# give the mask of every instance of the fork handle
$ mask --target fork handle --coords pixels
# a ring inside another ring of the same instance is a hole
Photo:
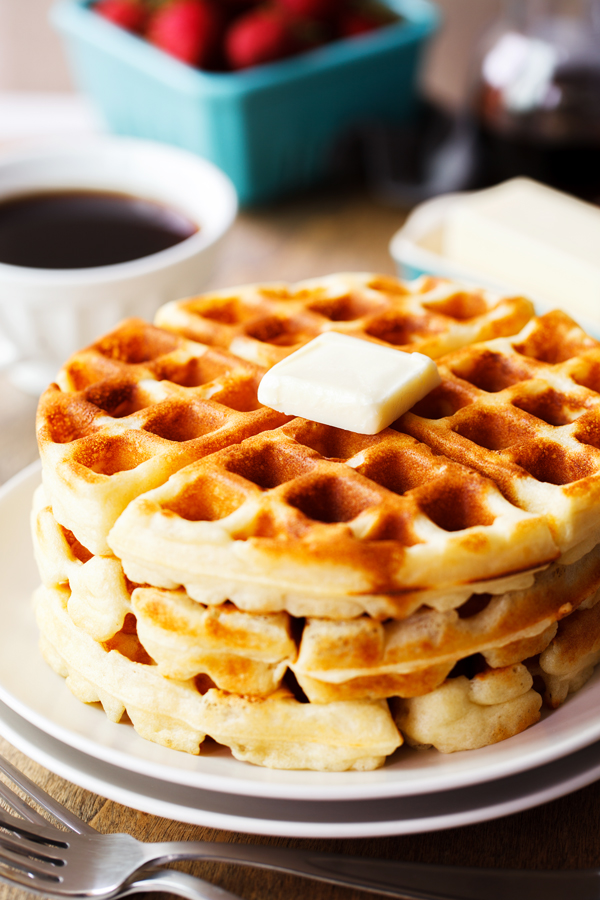
[[[247,844],[191,842],[169,842],[143,845],[148,855],[146,862],[167,862],[184,859],[200,859],[242,864],[305,877],[341,886],[356,888],[406,900],[485,900],[539,900],[541,895],[546,900],[600,900],[600,869],[555,871],[509,870],[430,865],[389,860]]]
[[[192,900],[240,900],[239,896],[190,874],[173,869],[157,869],[146,871],[131,881],[117,894],[118,898],[142,892],[164,892],[177,895]]]

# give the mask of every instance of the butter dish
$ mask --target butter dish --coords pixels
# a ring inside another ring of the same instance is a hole
[[[402,227],[391,239],[390,251],[401,277],[410,280],[425,273],[506,292],[521,292],[534,300],[541,311],[558,306],[567,309],[583,321],[600,324],[600,255],[596,263],[590,249],[600,237],[600,209],[528,179],[517,178],[485,190],[444,195],[425,202],[414,209]]]

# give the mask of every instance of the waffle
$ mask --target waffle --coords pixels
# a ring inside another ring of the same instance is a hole
[[[439,278],[423,277],[410,284],[370,273],[343,273],[292,284],[276,283],[247,285],[166,304],[156,313],[155,324],[176,334],[213,346],[226,348],[238,356],[268,368],[319,334],[331,330],[405,350],[417,351],[434,358],[473,342],[516,333],[533,314],[532,304],[523,297],[501,297],[486,291],[464,287]]]
[[[201,674],[221,689],[253,696],[266,696],[278,689],[289,664],[296,657],[296,645],[292,639],[290,618],[284,613],[256,616],[238,611],[230,603],[208,608],[192,600],[182,591],[162,591],[133,584],[124,575],[120,561],[115,558],[92,556],[73,540],[69,532],[57,523],[47,502],[44,489],[40,487],[36,494],[32,519],[34,549],[43,584],[49,589],[68,589],[67,611],[72,623],[99,643],[109,642],[124,629],[137,635],[143,648],[164,676],[185,681]]]
[[[532,687],[534,678],[522,663],[508,667],[486,670],[470,679],[462,675],[449,680],[425,696],[400,701],[396,705],[395,720],[409,745],[423,749],[433,747],[445,753],[476,749],[512,737],[539,721],[542,698]]]
[[[565,313],[555,311],[531,320],[517,336],[485,342],[451,353],[438,363],[442,383],[393,426],[427,444],[436,452],[474,468],[496,482],[503,495],[516,507],[545,515],[557,545],[573,559],[600,541],[600,372],[600,343],[588,335]]]
[[[337,699],[388,697],[392,696],[411,697],[427,693],[441,683],[459,661],[480,653],[492,668],[504,667],[544,653],[556,634],[557,623],[594,596],[600,587],[600,548],[596,549],[569,567],[554,565],[539,575],[531,588],[497,596],[475,595],[459,609],[441,613],[424,607],[405,620],[389,620],[383,624],[364,617],[347,621],[308,619],[303,631],[297,659],[291,666],[300,685],[311,702],[327,702]]]
[[[69,597],[68,588],[42,588],[36,592],[35,603],[43,653],[50,666],[66,679],[71,692],[84,703],[101,702],[109,719],[118,723],[126,713],[136,730],[142,737],[171,748],[197,754],[206,735],[230,748],[236,758],[277,768],[309,768],[329,771],[366,770],[378,767],[402,742],[385,701],[362,701],[318,705],[301,703],[283,688],[263,699],[247,698],[210,688],[206,691],[197,680],[179,680],[163,677],[141,646],[135,634],[121,631],[109,642],[103,644],[95,641],[73,623],[67,612]]]
[[[171,304],[159,311],[156,327],[131,320],[71,359],[39,402],[38,431],[45,478],[32,517],[36,556],[43,583],[36,601],[44,654],[79,699],[102,704],[115,723],[126,714],[143,737],[195,754],[207,735],[230,748],[237,758],[278,768],[367,769],[380,765],[403,741],[448,752],[484,746],[517,733],[538,720],[543,697],[554,708],[588,679],[600,656],[600,520],[593,514],[598,501],[600,345],[561,312],[531,319],[531,305],[427,278],[409,285],[371,275],[343,275],[297,285],[253,286]],[[443,383],[411,411],[379,435],[360,435],[275,412],[257,404],[257,386],[266,368],[327,328],[437,357]]]
[[[95,557],[76,540],[72,533],[58,524],[48,503],[45,490],[41,485],[35,493],[32,514],[32,531],[34,554],[43,584],[51,588],[68,586],[70,590],[69,613],[76,624],[84,628],[96,641],[107,641],[123,628],[127,616],[131,614],[131,595],[132,585],[125,576],[120,561],[113,557]]]
[[[172,473],[197,459],[255,433],[282,424],[286,417],[257,403],[256,392],[263,370],[221,351],[211,349],[167,333],[139,320],[131,320],[70,359],[58,377],[58,384],[53,385],[41,396],[37,417],[37,430],[44,480],[56,516],[93,554],[111,554],[105,538],[121,512],[135,496],[166,481]]]
[[[555,708],[561,705],[569,694],[579,690],[591,676],[600,659],[600,594],[595,594],[571,616],[558,626],[557,633],[549,645],[531,665],[532,672],[540,676],[545,686],[545,699],[548,705]]]
[[[280,686],[287,668],[291,669],[310,703],[327,703],[340,700],[379,699],[393,696],[410,697],[428,693],[444,681],[458,661],[481,653],[491,667],[504,667],[544,652],[557,633],[557,621],[590,604],[600,586],[600,545],[569,567],[555,563],[536,575],[530,588],[498,595],[474,595],[459,608],[439,611],[424,607],[405,619],[381,622],[365,615],[352,619],[309,618],[303,623],[284,613],[257,615],[241,612],[229,601],[211,608],[197,602],[180,589],[168,590],[136,586],[126,579],[117,559],[94,557],[83,562],[75,560],[65,530],[55,521],[40,492],[39,509],[34,517],[34,541],[44,583],[49,587],[65,585],[71,588],[67,611],[76,625],[96,639],[105,642],[124,626],[126,615],[135,621],[139,641],[165,677],[182,678],[206,675],[220,688],[240,694],[266,696]]]
[[[375,436],[358,436],[296,418],[289,425],[249,438],[241,444],[213,454],[175,474],[168,483],[131,502],[110,533],[108,543],[131,579],[167,588],[183,584],[194,597],[194,583],[226,571],[228,578],[329,594],[399,594],[395,617],[403,615],[404,591],[414,594],[426,588],[459,587],[482,581],[548,564],[558,553],[543,515],[525,513],[506,501],[488,478],[436,456],[412,438],[388,429]]]
[[[149,656],[138,617],[136,627],[129,625],[106,642],[94,642],[82,627],[76,626],[69,614],[69,588],[45,588],[38,591],[37,610],[45,656],[58,673],[66,676],[70,690],[83,702],[101,701],[110,719],[119,722],[126,710],[137,731],[148,739],[189,752],[196,752],[205,732],[230,747],[238,758],[278,767],[348,768],[340,759],[340,749],[307,746],[307,738],[298,736],[303,724],[295,721],[295,716],[309,715],[311,725],[324,722],[323,715],[347,710],[359,715],[359,722],[366,725],[372,712],[363,692],[361,701],[341,700],[343,693],[309,704],[300,704],[283,688],[275,689],[262,699],[210,689],[211,679],[160,678],[165,672]],[[532,678],[523,665],[485,670],[470,681],[463,676],[443,680],[446,673],[423,689],[424,696],[394,702],[395,721],[408,742],[414,746],[434,746],[443,752],[472,749],[512,736],[538,720],[541,696],[531,688]],[[291,750],[274,739],[282,714],[295,737]],[[134,612],[136,594],[147,600],[158,594],[171,593],[171,601],[180,610],[180,597],[175,593],[141,588],[134,589]],[[369,768],[384,761],[383,758],[352,759],[351,768]],[[210,718],[197,706],[205,695],[210,701]],[[259,747],[253,747],[248,738],[254,728],[260,737]],[[185,635],[185,628],[177,628],[177,642]],[[357,657],[360,653],[360,642],[351,647]],[[238,714],[244,723],[242,732],[238,731]],[[341,741],[339,727],[333,737]],[[270,717],[276,712],[275,725]]]

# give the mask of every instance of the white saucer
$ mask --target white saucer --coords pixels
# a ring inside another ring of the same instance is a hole
[[[67,746],[127,772],[121,776],[128,784],[133,775],[165,781],[167,794],[182,786],[184,794],[190,789],[268,799],[314,801],[368,801],[452,791],[529,771],[568,755],[600,739],[600,673],[558,710],[548,713],[539,724],[505,742],[474,751],[445,755],[433,751],[417,752],[403,746],[381,769],[373,772],[335,773],[269,770],[236,761],[225,748],[216,748],[197,757],[165,748],[141,739],[129,725],[111,723],[98,705],[83,705],[71,695],[63,680],[49,669],[39,653],[30,597],[38,582],[29,533],[29,515],[32,493],[39,481],[39,465],[34,463],[0,490],[0,613],[3,626],[0,632],[0,700],[42,732],[58,738],[64,752]]]
[[[148,813],[197,825],[254,834],[316,838],[355,838],[417,833],[463,826],[512,814],[544,803],[577,790],[600,778],[600,741],[569,756],[533,770],[476,786],[415,796],[328,802],[259,798],[193,788],[142,775],[108,763],[66,745],[37,728],[0,701],[0,733],[23,753],[60,776],[82,787],[122,804]]]

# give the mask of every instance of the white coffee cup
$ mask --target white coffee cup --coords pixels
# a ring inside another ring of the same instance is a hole
[[[212,270],[218,244],[233,223],[237,212],[237,196],[231,181],[213,164],[184,150],[154,142],[130,138],[105,136],[48,142],[0,156],[0,203],[8,198],[45,192],[83,190],[118,192],[155,201],[182,213],[198,226],[198,231],[168,249],[127,262],[90,268],[44,269],[0,263],[0,367],[8,368],[11,381],[29,393],[38,393],[50,382],[69,355],[88,344],[127,316],[138,316],[151,321],[158,306],[170,300],[193,295],[203,288]]]

